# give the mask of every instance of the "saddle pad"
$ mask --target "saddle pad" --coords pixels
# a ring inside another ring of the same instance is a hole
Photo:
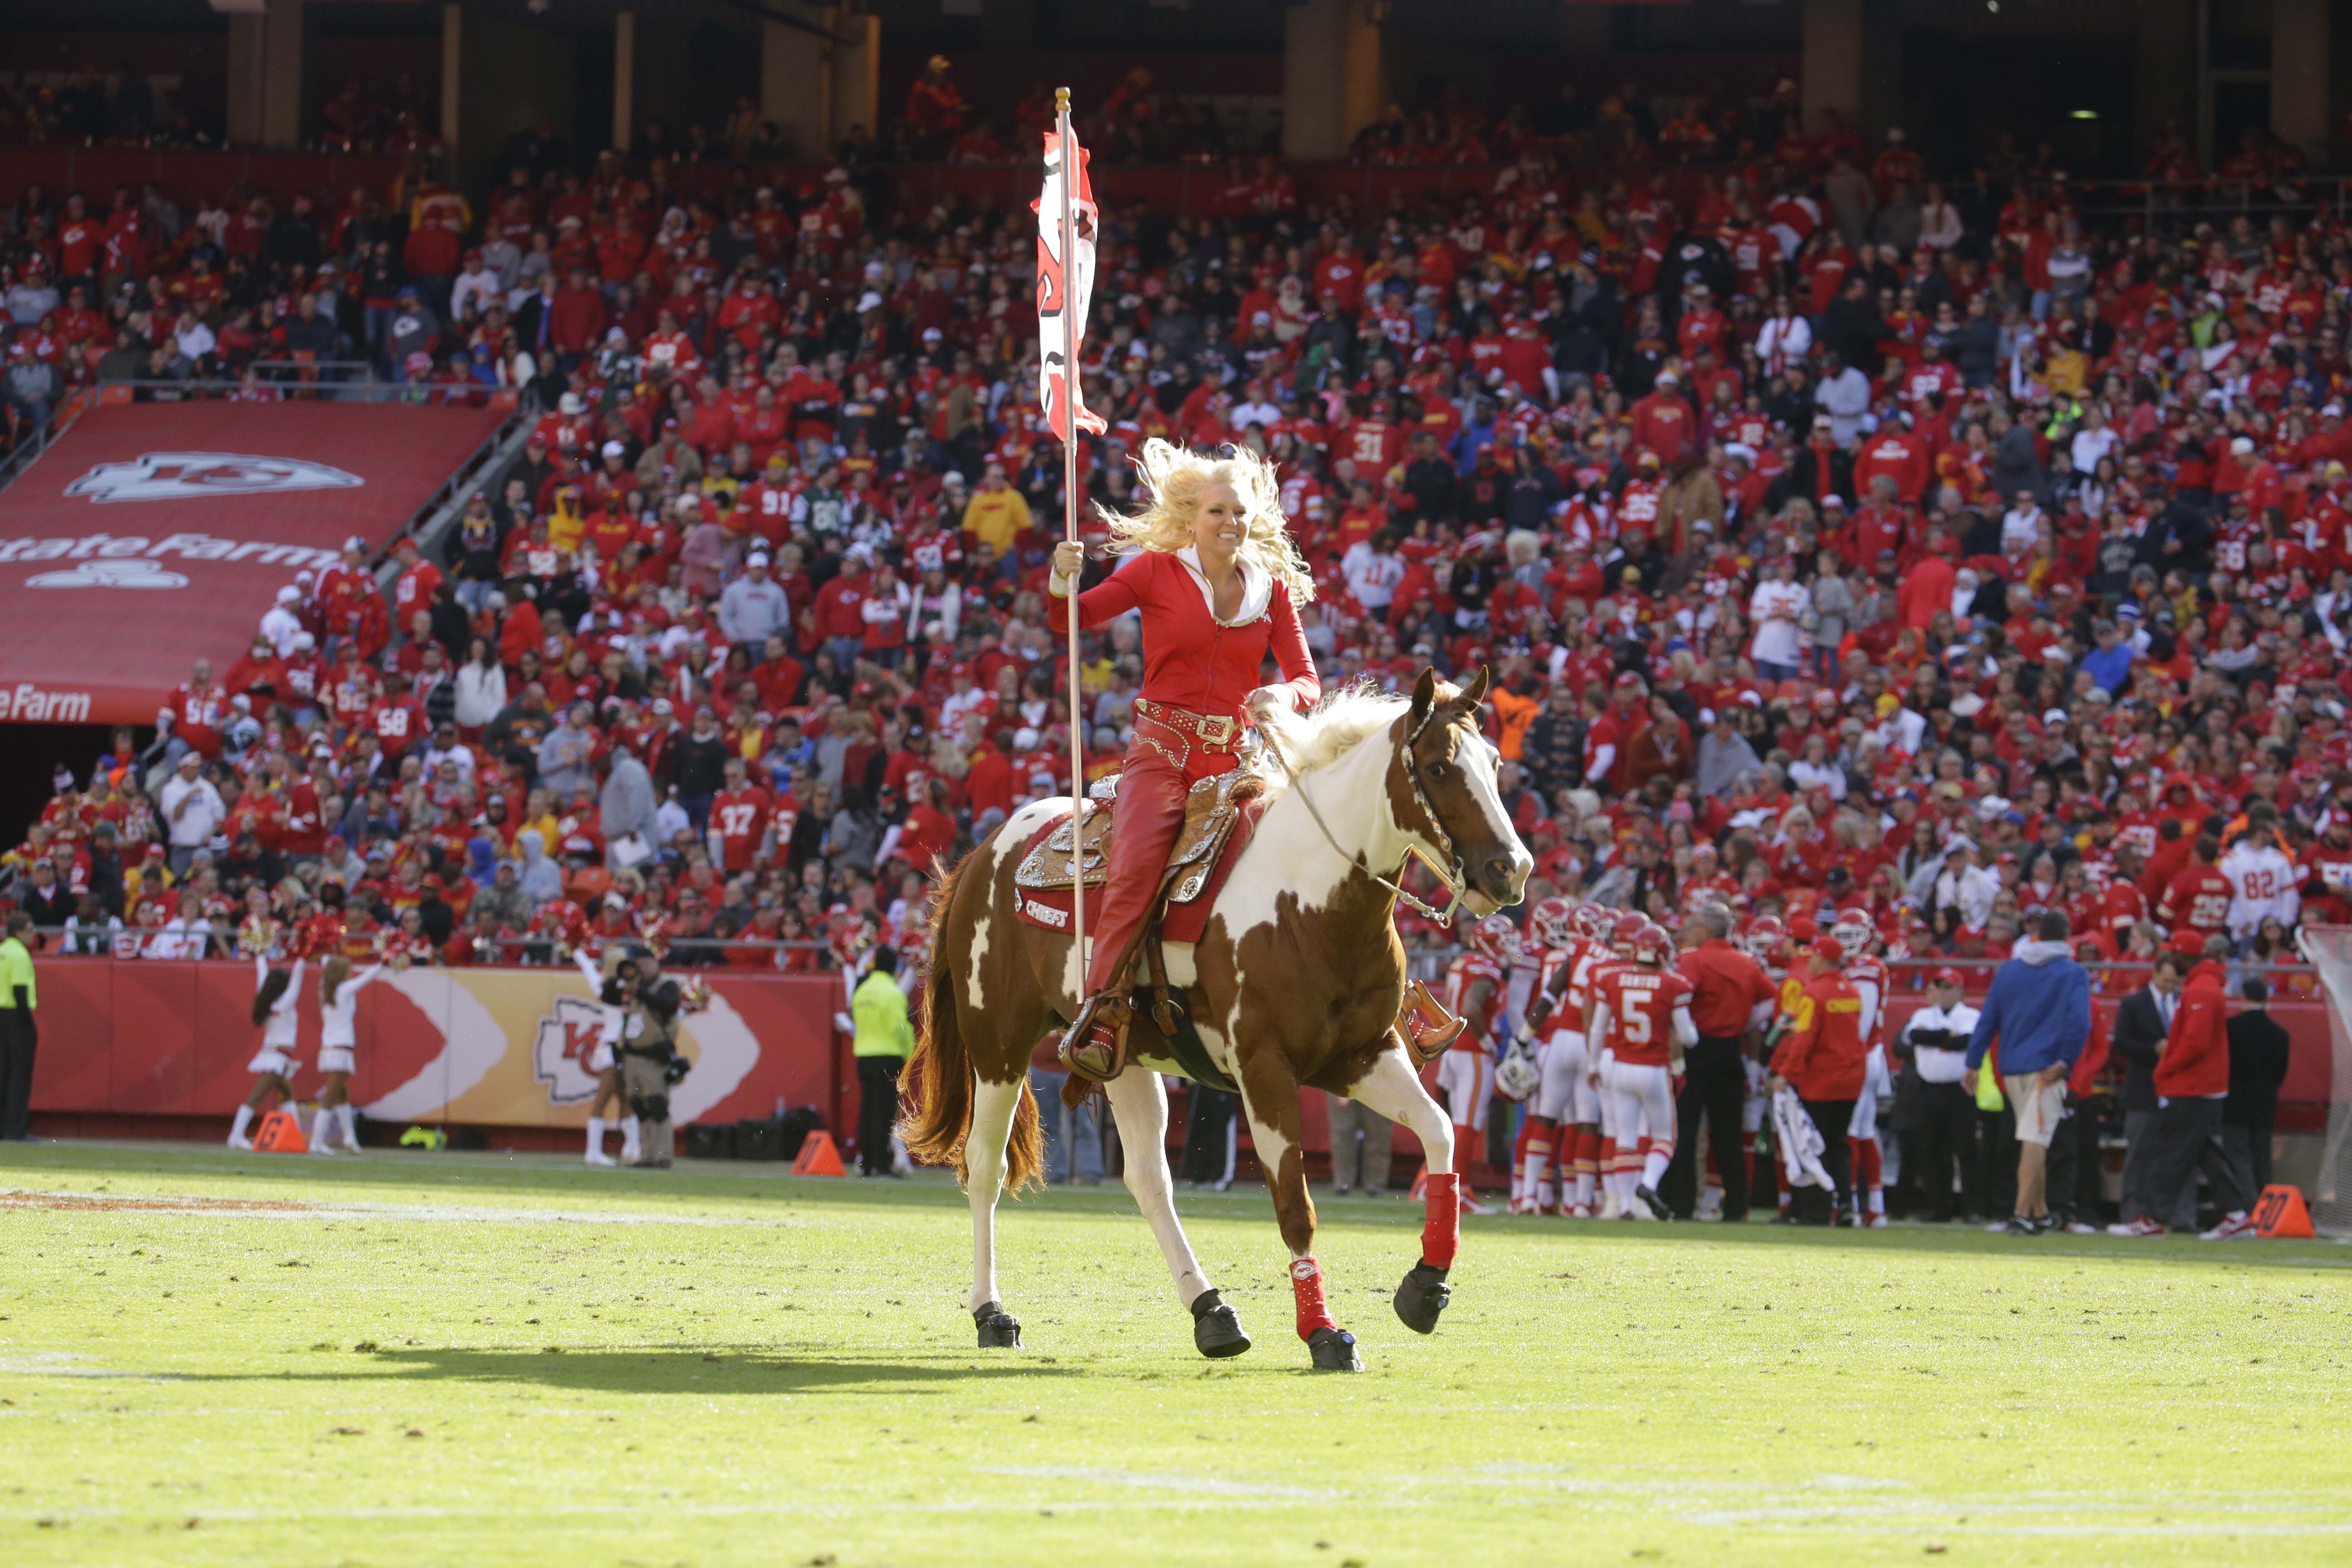
[[[1170,901],[1180,902],[1199,897],[1208,868],[1221,852],[1240,807],[1262,787],[1262,781],[1250,770],[1238,768],[1194,782],[1187,792],[1182,823],[1171,852],[1168,869],[1180,872]],[[1067,889],[1073,881],[1073,845],[1068,816],[1065,813],[1029,841],[1015,873],[1015,885],[1025,890]],[[1090,811],[1085,828],[1084,863],[1087,887],[1099,887],[1106,879],[1114,824],[1114,812],[1098,806]],[[1116,777],[1096,784],[1089,796],[1098,801],[1116,793]]]
[[[1215,900],[1240,853],[1251,837],[1264,807],[1264,801],[1252,796],[1234,805],[1233,825],[1213,861],[1199,866],[1179,877],[1171,891],[1160,926],[1162,942],[1194,942],[1203,934]],[[1016,879],[1019,916],[1025,923],[1054,931],[1068,932],[1073,921],[1072,890],[1066,882],[1057,888],[1030,888]],[[1033,853],[1049,836],[1061,831],[1066,843],[1067,814],[1043,827],[1025,847]],[[1099,883],[1090,875],[1088,885],[1090,895]]]

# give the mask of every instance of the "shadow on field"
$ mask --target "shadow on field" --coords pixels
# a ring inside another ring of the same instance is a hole
[[[553,1352],[508,1350],[417,1349],[385,1350],[346,1372],[192,1377],[184,1381],[263,1382],[349,1382],[389,1374],[401,1380],[517,1384],[615,1394],[771,1394],[799,1393],[860,1392],[902,1394],[925,1384],[971,1384],[976,1371],[998,1378],[1038,1379],[1081,1375],[1080,1370],[1005,1359],[976,1363],[970,1356],[928,1362],[862,1360],[852,1357],[802,1357],[756,1345],[684,1349],[658,1345],[640,1350]]]

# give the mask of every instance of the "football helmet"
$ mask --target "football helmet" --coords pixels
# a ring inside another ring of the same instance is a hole
[[[1576,938],[1571,923],[1572,907],[1565,899],[1552,897],[1542,900],[1533,909],[1528,917],[1528,935],[1538,947],[1554,952],[1566,952]]]
[[[1504,966],[1508,966],[1517,962],[1521,956],[1522,945],[1517,929],[1508,919],[1499,914],[1487,916],[1470,928],[1465,936],[1466,944],[1471,951]]]

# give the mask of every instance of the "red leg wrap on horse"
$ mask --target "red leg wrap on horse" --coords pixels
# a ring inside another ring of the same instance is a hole
[[[1457,1173],[1430,1173],[1426,1181],[1423,1262],[1435,1268],[1449,1268],[1454,1261],[1458,1247],[1460,1210]]]
[[[1325,1304],[1322,1276],[1317,1260],[1310,1255],[1294,1261],[1291,1268],[1297,1312],[1297,1335],[1304,1341],[1317,1329],[1337,1327]]]
[[[1184,773],[1158,751],[1139,742],[1129,746],[1114,805],[1115,831],[1106,884],[1097,895],[1088,895],[1087,912],[1092,958],[1087,977],[1089,994],[1108,989],[1118,983],[1118,960],[1146,915],[1182,825],[1188,784]]]

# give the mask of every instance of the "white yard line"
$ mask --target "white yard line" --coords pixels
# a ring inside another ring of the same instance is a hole
[[[78,1216],[288,1220],[303,1222],[383,1220],[446,1223],[618,1225],[673,1225],[709,1228],[797,1228],[809,1222],[788,1217],[718,1215],[622,1209],[592,1211],[465,1204],[311,1203],[299,1200],[253,1200],[267,1206],[244,1206],[247,1200],[231,1199],[213,1201],[184,1194],[80,1191],[63,1189],[12,1189],[0,1193],[0,1213],[47,1214]]]

